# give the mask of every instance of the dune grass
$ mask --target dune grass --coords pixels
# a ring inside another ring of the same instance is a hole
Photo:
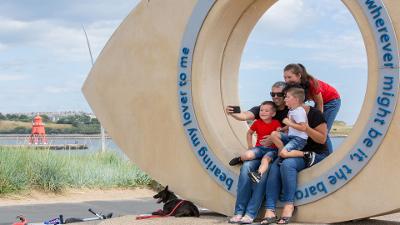
[[[5,130],[3,131],[12,130],[18,127],[22,127],[24,128],[31,129],[32,127],[32,122],[13,121],[7,120],[0,120],[0,130]],[[61,129],[72,128],[72,125],[70,124],[64,124],[50,123],[46,123],[46,128]]]
[[[68,188],[129,188],[149,185],[152,183],[152,179],[141,171],[132,163],[113,152],[100,153],[68,154],[54,151],[42,150],[37,150],[25,148],[4,148],[0,147],[0,195],[32,190],[33,189],[48,192],[61,192]]]

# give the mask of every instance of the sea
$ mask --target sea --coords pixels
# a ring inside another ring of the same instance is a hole
[[[82,153],[91,152],[101,151],[101,137],[97,135],[47,135],[48,144],[55,145],[78,144],[87,146],[87,149],[81,150],[55,150],[61,152],[66,152],[73,151],[78,153]],[[28,145],[28,135],[0,135],[0,146],[13,146]],[[118,146],[111,138],[107,136],[105,140],[105,149],[108,151],[114,151],[123,156],[125,155],[121,149]],[[346,137],[331,137],[332,143],[334,149],[339,147]]]

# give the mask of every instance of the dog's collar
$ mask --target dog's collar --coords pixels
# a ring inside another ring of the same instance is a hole
[[[174,198],[176,199],[171,199],[164,203],[165,204],[167,204],[175,200],[178,200],[178,198]]]

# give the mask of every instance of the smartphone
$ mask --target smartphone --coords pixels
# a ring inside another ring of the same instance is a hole
[[[240,106],[231,106],[233,109],[233,113],[240,113],[241,111]]]

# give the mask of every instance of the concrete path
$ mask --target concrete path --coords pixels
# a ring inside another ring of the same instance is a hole
[[[42,222],[46,220],[58,217],[61,213],[66,218],[72,217],[79,218],[96,217],[87,210],[90,208],[97,212],[101,212],[105,214],[113,212],[115,217],[120,217],[122,216],[146,213],[154,211],[160,207],[153,199],[148,197],[146,198],[139,198],[135,200],[105,201],[90,201],[70,203],[35,204],[22,205],[6,206],[0,207],[0,225],[9,225],[16,222],[16,215],[24,215],[31,222]]]
[[[81,225],[144,225],[189,225],[230,225],[227,221],[227,217],[216,214],[211,213],[207,213],[198,218],[176,218],[172,217],[166,218],[157,218],[141,220],[135,220],[136,216],[126,216],[98,222],[94,223],[78,223]],[[337,223],[336,225],[400,225],[400,213],[398,214],[394,214],[387,216],[374,218],[374,219],[363,220],[351,222],[341,223]],[[296,223],[290,223],[296,225],[300,225],[302,224]],[[253,224],[259,224],[258,222]]]
[[[140,198],[136,200],[118,201],[91,201],[79,203],[36,204],[24,206],[18,206],[0,207],[0,224],[9,225],[15,222],[15,216],[21,214],[25,215],[33,222],[38,222],[46,218],[53,218],[62,213],[65,218],[72,217],[84,218],[93,216],[87,211],[88,207],[105,213],[114,212],[114,218],[105,220],[89,221],[91,222],[74,223],[77,225],[160,225],[212,225],[216,224],[221,225],[228,225],[228,218],[222,215],[206,211],[202,211],[200,218],[178,218],[172,217],[147,219],[141,220],[136,220],[136,215],[145,214],[160,208],[160,205],[156,204],[152,198]],[[338,225],[400,225],[400,213],[370,219],[343,223],[338,223]],[[291,223],[295,225],[300,223]]]

